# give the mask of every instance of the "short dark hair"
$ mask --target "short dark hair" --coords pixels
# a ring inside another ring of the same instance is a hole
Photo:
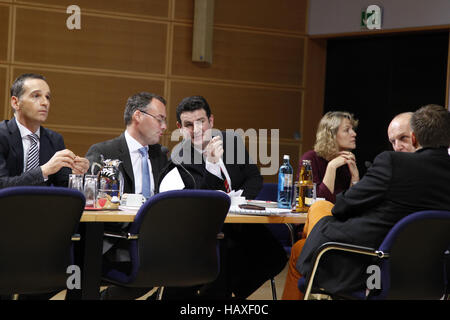
[[[133,115],[136,110],[145,111],[146,106],[154,99],[156,99],[166,105],[166,100],[162,97],[158,95],[152,93],[146,92],[140,92],[129,97],[126,104],[124,114],[124,119],[125,125],[130,125],[131,121]]]
[[[46,78],[42,75],[33,73],[26,73],[17,77],[13,83],[10,90],[11,97],[16,96],[14,97],[20,98],[24,91],[23,87],[24,83],[27,79],[39,79],[43,80],[47,82]]]
[[[442,147],[448,148],[450,145],[450,112],[441,106],[434,104],[430,104],[422,107],[415,112],[414,113],[411,118],[411,128],[415,135],[417,140],[421,147],[437,148]]]
[[[192,96],[184,98],[177,107],[176,112],[177,120],[181,125],[181,119],[180,117],[183,112],[190,112],[195,111],[200,109],[204,109],[208,118],[209,119],[211,115],[211,111],[208,103],[204,97],[200,96]]]

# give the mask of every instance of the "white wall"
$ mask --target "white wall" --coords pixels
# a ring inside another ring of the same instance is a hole
[[[308,35],[335,34],[361,31],[360,22],[362,10],[373,4],[381,7],[382,11],[382,30],[403,28],[437,26],[448,26],[450,29],[450,0],[376,0],[372,1],[362,0],[309,0],[308,27]]]

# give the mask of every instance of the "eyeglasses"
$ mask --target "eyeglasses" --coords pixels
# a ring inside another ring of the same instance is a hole
[[[160,125],[167,124],[166,119],[163,119],[155,116],[146,112],[147,111],[139,110],[141,112],[152,117],[158,121]]]

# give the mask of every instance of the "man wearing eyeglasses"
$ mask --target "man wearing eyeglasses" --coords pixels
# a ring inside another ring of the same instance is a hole
[[[127,129],[120,136],[108,141],[98,143],[90,147],[86,155],[92,165],[93,161],[99,163],[101,154],[106,159],[118,159],[122,162],[119,168],[122,172],[124,179],[124,193],[131,193],[142,194],[147,198],[154,194],[156,189],[155,185],[158,181],[160,171],[167,162],[167,155],[161,150],[160,139],[167,127],[166,120],[165,99],[157,95],[146,92],[141,92],[128,98],[124,113],[124,121]],[[149,184],[142,179],[148,175],[150,178]],[[143,160],[147,156],[147,165]],[[148,167],[148,172],[144,172],[145,167]],[[142,152],[146,149],[145,153]]]
[[[114,139],[98,143],[90,147],[86,155],[91,164],[95,162],[100,163],[102,154],[105,159],[117,159],[121,161],[119,168],[124,178],[123,193],[141,194],[146,198],[151,197],[158,188],[159,175],[163,168],[168,162],[166,154],[159,143],[161,137],[167,128],[166,117],[165,99],[155,94],[146,92],[140,92],[128,98],[124,113],[124,120],[126,127],[124,133]],[[125,267],[130,259],[128,251],[121,241],[114,241],[105,238],[103,246],[104,264],[113,263],[116,269],[121,262]],[[125,288],[111,287],[101,295],[106,299],[125,299],[136,298],[148,291],[136,289],[127,291]],[[105,231],[123,231],[127,226],[120,223],[105,223]]]

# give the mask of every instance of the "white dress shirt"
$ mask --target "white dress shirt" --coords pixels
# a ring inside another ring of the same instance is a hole
[[[222,171],[230,187],[230,190],[232,187],[231,180],[224,163],[221,157],[218,162],[214,164],[215,163],[209,162],[206,158],[205,161],[205,166],[206,170],[210,172],[212,174],[223,180],[223,178],[221,172]]]
[[[142,157],[139,151],[140,148],[145,147],[136,140],[125,130],[125,137],[129,151],[130,155],[134,177],[135,191],[136,194],[142,194]],[[150,195],[154,195],[154,187],[155,187],[153,174],[152,173],[152,168],[150,160],[148,159],[149,170],[151,185]]]

